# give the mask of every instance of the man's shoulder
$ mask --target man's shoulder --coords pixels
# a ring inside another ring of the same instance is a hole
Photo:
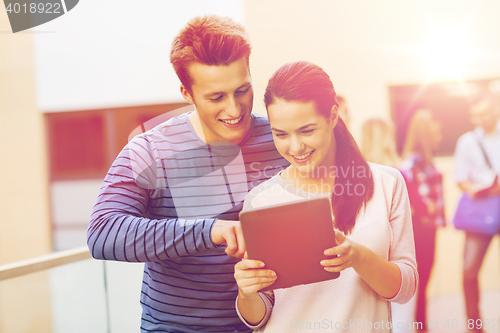
[[[185,114],[178,115],[170,118],[160,123],[145,133],[152,133],[165,135],[175,133],[180,131],[185,132],[188,130],[188,123],[189,119],[188,117],[188,113],[183,113]]]
[[[472,130],[465,133],[460,136],[457,141],[457,148],[460,147],[470,149],[472,145],[476,145],[476,143],[478,139],[478,134],[476,130]]]
[[[192,137],[192,132],[188,124],[189,121],[187,112],[183,114],[166,119],[138,136],[138,137],[142,136],[153,142],[164,142],[177,143],[177,141],[185,141],[186,137]]]
[[[260,150],[275,150],[273,138],[271,129],[267,117],[257,114],[251,114],[252,120],[252,127],[251,131],[247,137],[239,144],[242,149],[253,151]]]
[[[251,113],[252,117],[255,119],[255,123],[256,125],[265,126],[269,126],[269,121],[267,117],[263,115],[255,113]]]
[[[131,150],[138,154],[143,154],[143,152],[151,152],[158,149],[165,151],[166,150],[170,150],[175,151],[188,148],[194,143],[198,143],[198,140],[193,135],[187,123],[188,119],[188,114],[180,114],[182,115],[172,117],[164,118],[157,117],[146,122],[141,127],[146,130],[130,139],[124,150]]]
[[[472,130],[464,133],[459,137],[459,140],[468,140],[475,139],[477,136],[476,130]]]
[[[253,123],[253,127],[252,136],[268,135],[272,135],[272,134],[269,121],[267,117],[259,114],[252,113]]]

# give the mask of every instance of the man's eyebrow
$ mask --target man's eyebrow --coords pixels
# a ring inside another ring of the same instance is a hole
[[[248,88],[252,85],[251,84],[250,82],[247,82],[241,85],[241,86],[236,89],[237,90],[241,89],[242,88]]]
[[[207,98],[212,97],[219,95],[223,95],[226,93],[222,92],[210,92],[204,95],[203,96]]]
[[[210,97],[219,95],[223,95],[226,93],[222,91],[217,91],[215,92],[210,92],[204,95],[204,97]],[[246,82],[236,89],[237,90],[244,88],[250,88],[251,84],[250,82]]]

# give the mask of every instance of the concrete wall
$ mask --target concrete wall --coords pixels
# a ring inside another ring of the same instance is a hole
[[[178,21],[184,22],[193,15],[208,12],[235,16],[246,25],[253,44],[251,64],[256,96],[254,112],[263,113],[262,95],[269,76],[283,63],[302,59],[317,63],[330,74],[338,92],[347,98],[352,116],[352,131],[359,138],[361,124],[368,118],[375,116],[389,117],[388,85],[500,77],[500,45],[497,41],[499,2],[492,0],[417,1],[383,0],[317,1],[282,0],[278,1],[249,0],[234,2],[188,1],[184,2],[159,0],[149,2],[155,9],[134,7],[135,1],[109,1],[104,4],[95,0],[81,1],[68,15],[34,29],[37,33],[11,34],[6,12],[0,9],[0,177],[2,191],[0,195],[0,263],[12,262],[50,252],[49,198],[43,112],[173,102],[180,101],[176,79],[167,60],[172,36],[179,30]],[[51,332],[51,305],[46,274],[39,274],[0,283],[0,332]],[[463,234],[447,227],[439,232],[437,262],[430,288],[431,295],[459,293]],[[497,238],[487,257],[481,280],[483,288],[500,289]],[[448,217],[451,218],[459,194],[449,175],[453,165],[451,158],[437,159],[437,165],[445,174],[445,189]]]
[[[13,35],[10,31],[10,26],[6,12],[0,8],[0,189],[0,265],[45,254],[51,251],[46,153],[43,117],[36,106],[35,99],[33,45],[32,35],[26,34]],[[50,307],[48,280],[47,273],[42,273],[0,282],[0,332],[12,333],[23,332],[51,332]]]

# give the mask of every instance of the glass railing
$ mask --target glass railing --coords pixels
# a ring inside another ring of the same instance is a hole
[[[18,333],[50,333],[118,333],[137,332],[140,326],[141,308],[139,302],[143,265],[93,260],[85,247],[0,266],[0,332]]]
[[[139,264],[92,260],[86,246],[28,260],[0,266],[0,333],[135,333],[139,331],[142,310],[139,302],[143,268],[143,264]],[[449,328],[448,332],[461,332],[466,322],[463,296],[459,288],[439,293],[434,292],[428,303],[428,320],[440,328]],[[498,251],[493,250],[485,259],[484,268],[481,274],[481,309],[483,313],[485,328],[488,324],[488,333],[500,332],[500,290],[497,285],[499,280],[493,279],[496,284],[488,284],[488,277],[498,277]],[[460,264],[454,263],[455,271],[451,271],[442,260],[438,260],[433,272],[438,278],[433,284],[442,284],[441,279],[445,278],[449,281],[460,282]],[[491,247],[497,250],[500,238],[496,237]],[[442,235],[440,239],[447,244],[456,244],[452,241]],[[439,274],[440,269],[449,269],[449,274]]]

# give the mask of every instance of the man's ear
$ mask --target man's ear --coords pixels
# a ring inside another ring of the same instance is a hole
[[[194,100],[189,92],[186,87],[182,84],[181,83],[180,90],[182,95],[185,100],[190,104],[194,104]]]
[[[337,105],[333,105],[331,110],[330,117],[331,125],[332,129],[335,128],[335,127],[337,124],[339,116],[338,113],[338,107]]]

